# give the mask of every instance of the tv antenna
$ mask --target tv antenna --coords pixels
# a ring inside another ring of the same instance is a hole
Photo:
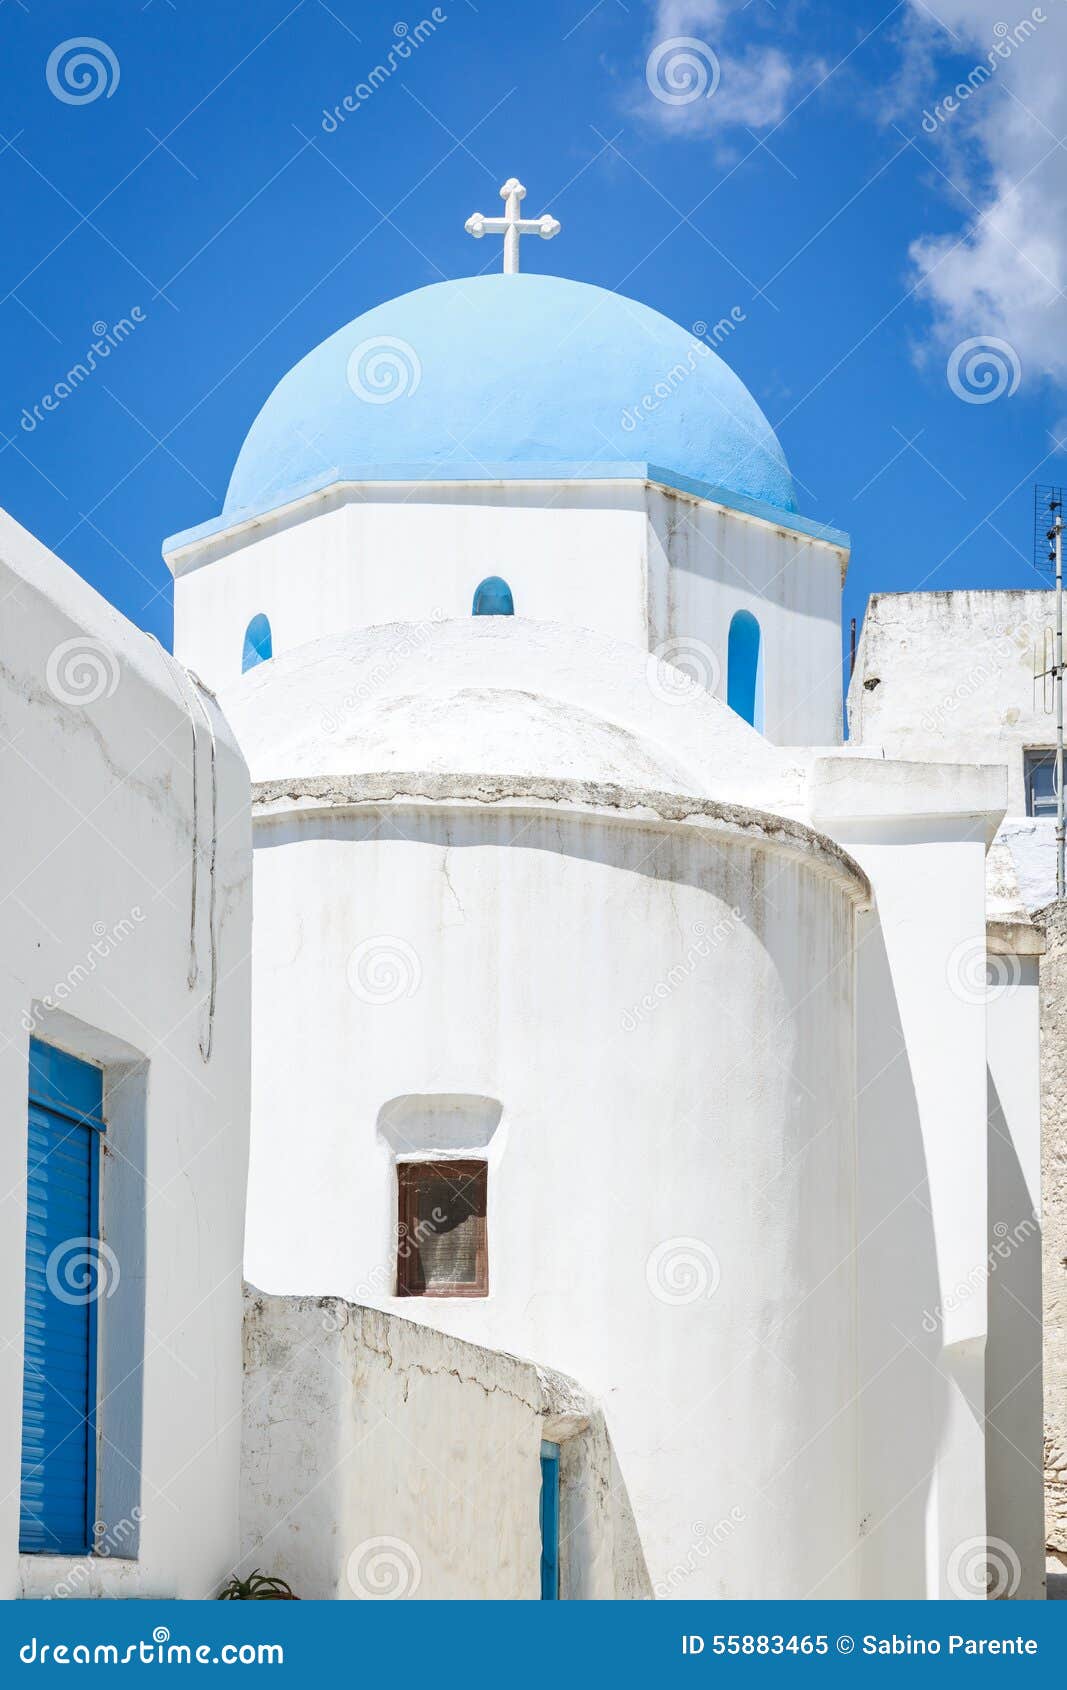
[[[1065,897],[1065,813],[1063,775],[1064,752],[1063,575],[1063,488],[1038,485],[1035,489],[1035,559],[1040,568],[1053,568],[1055,581],[1055,626],[1052,663],[1038,678],[1051,677],[1053,683],[1056,720],[1055,788],[1056,800],[1056,893],[1058,900]]]

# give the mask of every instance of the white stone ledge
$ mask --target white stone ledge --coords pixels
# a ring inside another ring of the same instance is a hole
[[[804,823],[749,807],[671,793],[559,778],[403,772],[371,775],[306,777],[256,782],[253,786],[253,819],[260,823],[281,816],[313,816],[345,810],[452,808],[584,814],[617,823],[653,828],[680,825],[712,832],[734,843],[746,843],[768,852],[804,860],[813,870],[835,881],[862,908],[873,901],[869,880],[854,859],[832,840]]]

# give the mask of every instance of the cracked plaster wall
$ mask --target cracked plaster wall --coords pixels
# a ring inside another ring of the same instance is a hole
[[[650,1592],[600,1411],[575,1383],[513,1356],[480,1348],[403,1318],[331,1298],[268,1297],[249,1288],[246,1296],[244,1455],[242,1502],[243,1565],[282,1574],[302,1598],[348,1599],[384,1596],[395,1578],[406,1594],[420,1599],[540,1597],[539,1458],[542,1437],[561,1442],[561,1594],[568,1598],[641,1597]]]

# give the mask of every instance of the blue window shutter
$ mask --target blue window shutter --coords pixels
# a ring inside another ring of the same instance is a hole
[[[100,1264],[93,1259],[99,1234],[98,1195],[99,1140],[102,1130],[102,1070],[31,1039],[28,1150],[24,1368],[21,1463],[20,1550],[27,1553],[82,1554],[92,1549],[95,1494],[96,1293]]]
[[[541,1445],[541,1496],[540,1500],[541,1554],[541,1599],[559,1599],[559,1444],[543,1441]]]

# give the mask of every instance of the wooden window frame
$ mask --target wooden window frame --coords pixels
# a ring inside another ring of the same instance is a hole
[[[487,1192],[488,1162],[478,1158],[447,1158],[430,1161],[418,1160],[397,1162],[398,1208],[398,1230],[396,1268],[396,1293],[398,1297],[429,1298],[486,1297],[489,1289]],[[420,1177],[432,1175],[465,1188],[475,1181],[482,1208],[481,1229],[476,1250],[476,1272],[474,1281],[467,1283],[452,1282],[420,1287],[412,1284],[413,1270],[419,1266],[416,1201]],[[408,1248],[403,1248],[408,1240],[414,1240]]]

